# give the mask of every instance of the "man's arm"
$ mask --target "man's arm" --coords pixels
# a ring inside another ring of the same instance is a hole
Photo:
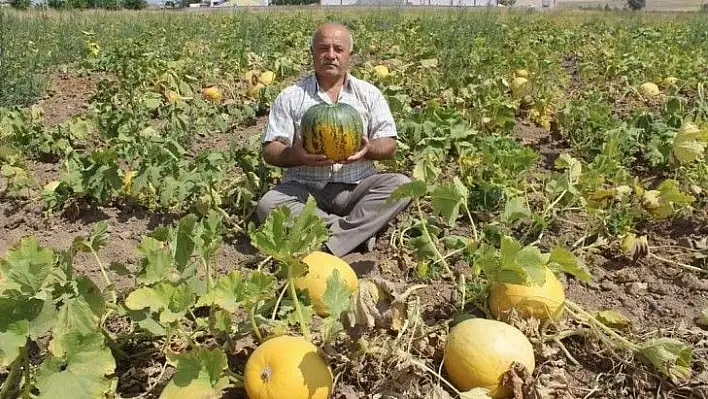
[[[370,160],[384,160],[394,158],[396,154],[397,140],[393,137],[381,137],[368,142],[369,146],[364,158]]]
[[[310,154],[303,148],[301,139],[297,139],[293,146],[289,146],[283,142],[285,140],[277,140],[269,142],[263,145],[262,152],[265,161],[272,165],[282,167],[289,167],[305,165],[312,166],[323,166],[330,165],[334,162],[329,160],[326,155],[320,154]]]
[[[362,137],[362,143],[358,151],[353,155],[348,158],[342,163],[351,163],[363,159],[375,161],[394,158],[396,154],[397,138],[397,132],[395,122],[387,102],[383,95],[378,89],[374,89],[372,95],[373,101],[370,107],[371,111],[368,136]]]

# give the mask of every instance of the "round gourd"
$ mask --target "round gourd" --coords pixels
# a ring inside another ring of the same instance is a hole
[[[485,388],[489,390],[489,395],[495,398],[505,398],[513,396],[511,391],[501,385],[502,377],[511,368],[513,361],[522,364],[532,373],[535,367],[535,359],[532,345],[520,330],[508,324],[498,321],[479,318],[473,318],[461,322],[452,329],[446,343],[444,366],[454,386],[461,391],[467,391],[476,388]]]
[[[204,98],[212,102],[217,102],[221,101],[222,97],[222,93],[220,89],[218,87],[214,86],[209,86],[211,87],[204,88],[202,92]]]
[[[327,289],[327,280],[334,270],[338,270],[339,274],[339,278],[344,280],[351,293],[358,288],[358,278],[355,272],[347,262],[334,255],[319,251],[315,251],[303,258],[303,262],[308,266],[308,270],[307,274],[294,280],[295,286],[298,290],[307,290],[308,296],[318,315],[324,317],[329,316],[321,299]]]
[[[378,78],[384,78],[388,76],[390,72],[389,71],[388,67],[384,65],[377,65],[373,68],[375,73]]]
[[[502,283],[494,283],[490,289],[489,304],[490,311],[495,319],[514,308],[520,317],[525,318],[533,317],[542,320],[552,319],[557,321],[563,313],[565,298],[564,287],[550,269],[546,268],[544,284],[540,286],[535,284],[529,285]]]
[[[529,71],[526,69],[519,69],[515,70],[515,76],[518,77],[528,78],[529,76]]]
[[[651,82],[647,82],[640,85],[639,90],[640,94],[645,97],[652,97],[656,96],[660,94],[660,91],[657,85]]]
[[[512,80],[512,81],[510,85],[511,90],[514,95],[520,95],[524,93],[528,82],[528,79],[524,77],[517,77]]]
[[[301,337],[281,336],[269,340],[260,345],[250,356],[246,364],[244,372],[244,383],[247,394],[250,399],[328,399],[331,393],[333,382],[333,377],[330,369],[317,351],[317,347]]]
[[[275,74],[273,71],[267,70],[262,73],[259,77],[259,82],[267,86],[272,84],[274,82],[275,78]]]
[[[324,154],[331,160],[339,163],[355,153],[359,149],[364,132],[362,119],[358,111],[351,105],[344,103],[331,104],[322,102],[309,108],[302,117],[301,123],[304,148],[309,152],[315,154]]]
[[[260,90],[266,86],[263,83],[259,82],[258,83],[254,85],[249,88],[247,93],[250,98],[257,98],[260,94]]]

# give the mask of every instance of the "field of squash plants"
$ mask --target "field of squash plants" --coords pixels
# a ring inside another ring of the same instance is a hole
[[[708,387],[708,13],[542,12],[440,9],[326,9],[310,8],[253,12],[0,12],[0,398],[243,398],[262,399],[341,398],[706,398]],[[393,194],[413,199],[408,209],[378,237],[375,250],[334,259],[316,251],[329,233],[313,211],[314,201],[297,217],[279,208],[261,226],[253,221],[255,202],[281,176],[281,170],[264,164],[258,150],[270,104],[283,88],[311,69],[308,47],[312,29],[329,19],[347,23],[356,38],[352,73],[375,84],[386,95],[401,135],[396,159],[378,164],[379,170],[404,172],[414,180]]]

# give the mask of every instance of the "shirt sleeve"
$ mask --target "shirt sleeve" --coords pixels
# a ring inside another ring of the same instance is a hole
[[[371,112],[368,136],[370,140],[386,137],[397,137],[397,131],[395,122],[388,103],[383,95],[379,90],[375,90],[373,94],[373,102],[371,108]]]
[[[295,126],[291,110],[287,96],[283,95],[279,95],[274,101],[271,106],[270,110],[265,134],[263,139],[263,143],[279,140],[284,141],[290,145],[291,145],[294,139]]]

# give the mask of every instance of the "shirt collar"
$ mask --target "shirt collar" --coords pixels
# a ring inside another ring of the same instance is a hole
[[[317,78],[316,73],[313,72],[312,77],[314,84],[314,88],[315,94],[321,98],[326,101],[331,102],[328,95],[320,90],[319,82]],[[354,77],[348,72],[345,76],[344,84],[342,91],[351,91],[352,87],[351,87]],[[340,100],[341,98],[341,91],[340,93]]]

